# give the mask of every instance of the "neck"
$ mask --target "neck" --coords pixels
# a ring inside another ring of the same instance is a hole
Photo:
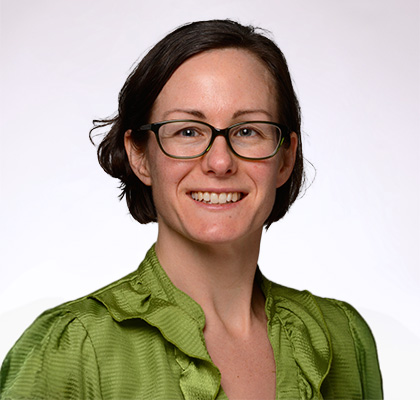
[[[156,253],[162,266],[175,286],[187,294],[201,306],[206,316],[206,327],[213,323],[222,324],[228,331],[245,333],[250,330],[255,318],[261,319],[264,312],[264,298],[259,288],[254,286],[254,279],[256,270],[262,231],[234,243],[212,244],[201,244],[187,239],[181,235],[159,228],[159,233],[156,245]]]

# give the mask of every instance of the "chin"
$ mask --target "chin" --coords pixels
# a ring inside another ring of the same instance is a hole
[[[244,229],[233,230],[232,227],[228,227],[225,225],[223,226],[215,226],[210,229],[206,229],[197,231],[189,232],[189,237],[194,241],[201,244],[206,245],[225,245],[229,244],[238,243],[242,241],[247,241],[253,236],[257,233],[259,238],[262,231],[262,227],[258,230],[247,229],[243,228]],[[249,233],[255,231],[254,235]]]

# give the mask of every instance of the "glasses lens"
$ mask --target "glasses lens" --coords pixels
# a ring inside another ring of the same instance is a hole
[[[270,123],[258,122],[248,122],[232,127],[229,133],[230,142],[232,147],[238,155],[248,158],[255,159],[268,157],[275,154],[279,146],[282,135],[280,128]]]
[[[209,145],[212,135],[211,128],[198,122],[190,121],[171,121],[161,126],[159,130],[159,137],[161,145],[165,152],[171,156],[188,158],[197,156],[204,152]]]

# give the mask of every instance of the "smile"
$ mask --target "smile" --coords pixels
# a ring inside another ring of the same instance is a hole
[[[204,192],[199,191],[195,192],[190,192],[192,198],[197,201],[209,204],[219,204],[234,203],[238,201],[242,198],[242,193],[238,192],[217,193],[211,192]]]

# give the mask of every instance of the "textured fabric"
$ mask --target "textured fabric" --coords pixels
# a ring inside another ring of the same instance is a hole
[[[220,384],[222,376],[207,352],[203,332],[205,321],[204,313],[199,305],[173,285],[159,264],[153,246],[136,272],[88,296],[46,311],[29,327],[8,354],[2,366],[0,387],[2,399],[187,399],[202,400],[227,398]],[[256,278],[266,296],[266,311],[268,319],[268,335],[274,351],[276,366],[276,399],[382,399],[381,379],[374,340],[367,325],[355,310],[346,303],[314,296],[306,291],[301,292],[274,284],[263,277],[258,270]]]

